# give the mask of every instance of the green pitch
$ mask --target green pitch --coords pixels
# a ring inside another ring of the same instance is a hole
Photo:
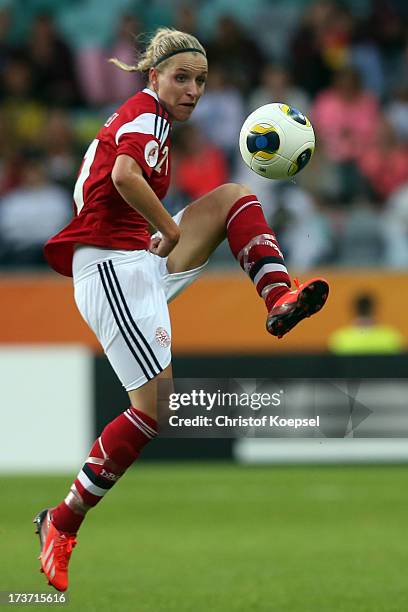
[[[253,612],[403,612],[408,610],[408,542],[407,533],[408,499],[408,467],[242,467],[226,464],[170,464],[141,464],[126,475],[89,516],[82,529],[71,561],[69,603],[65,609],[81,612]],[[38,543],[30,520],[37,511],[63,497],[72,477],[2,477],[0,512],[0,591],[52,591],[38,570]]]

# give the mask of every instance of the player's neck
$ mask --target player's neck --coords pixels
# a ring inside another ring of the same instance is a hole
[[[147,93],[156,99],[165,111],[168,113],[170,120],[174,120],[172,115],[166,106],[166,105],[160,98],[158,94],[154,90],[151,86],[147,85],[147,86],[144,90],[143,88],[143,92]]]

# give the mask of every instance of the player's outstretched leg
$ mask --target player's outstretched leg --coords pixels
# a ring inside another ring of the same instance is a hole
[[[258,198],[243,184],[227,183],[213,190],[188,206],[180,221],[181,235],[180,241],[168,258],[168,268],[171,273],[183,272],[200,266],[205,263],[220,243],[226,238],[234,256],[255,285],[257,292],[265,302],[268,313],[267,320],[267,331],[280,338],[304,318],[317,312],[324,304],[328,295],[328,283],[323,279],[312,279],[294,290],[290,290],[291,282],[279,244],[273,231],[268,225]]]
[[[40,539],[41,553],[39,558],[41,562],[41,570],[46,576],[50,585],[61,591],[68,589],[68,567],[72,551],[76,543],[76,534],[88,511],[99,503],[105,494],[110,490],[131,464],[136,460],[144,446],[157,434],[157,421],[152,417],[132,406],[107,425],[93,445],[88,457],[65,498],[57,507],[41,511],[34,519]],[[145,387],[155,382],[151,381]]]
[[[303,319],[316,313],[322,308],[328,296],[329,290],[328,283],[322,278],[315,278],[302,284],[297,284],[296,289],[290,291],[291,283],[281,250],[275,235],[265,220],[261,205],[256,196],[250,194],[239,198],[232,206],[227,214],[226,223],[227,238],[232,252],[242,268],[249,276],[255,285],[258,293],[264,300],[268,311],[266,326],[267,331],[278,338],[282,337]]]

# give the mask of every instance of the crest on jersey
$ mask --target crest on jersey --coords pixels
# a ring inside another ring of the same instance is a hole
[[[158,344],[162,347],[165,348],[169,347],[171,343],[171,339],[169,333],[162,327],[158,327],[156,330],[155,335],[155,339]]]
[[[157,163],[159,154],[159,144],[154,140],[150,140],[146,145],[144,151],[145,160],[149,167],[155,167]]]

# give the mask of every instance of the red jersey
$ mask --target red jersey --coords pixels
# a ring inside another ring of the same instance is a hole
[[[169,115],[161,105],[156,94],[152,90],[146,88],[128,100],[114,113],[108,119],[88,148],[79,172],[74,191],[74,216],[70,223],[46,243],[44,253],[50,265],[58,272],[67,276],[72,276],[72,261],[75,242],[112,249],[127,250],[147,250],[150,240],[147,220],[123,199],[113,184],[111,174],[117,155],[124,154],[132,156],[142,169],[144,177],[159,199],[164,197],[168,189],[170,177],[170,162],[169,137],[171,126]]]

